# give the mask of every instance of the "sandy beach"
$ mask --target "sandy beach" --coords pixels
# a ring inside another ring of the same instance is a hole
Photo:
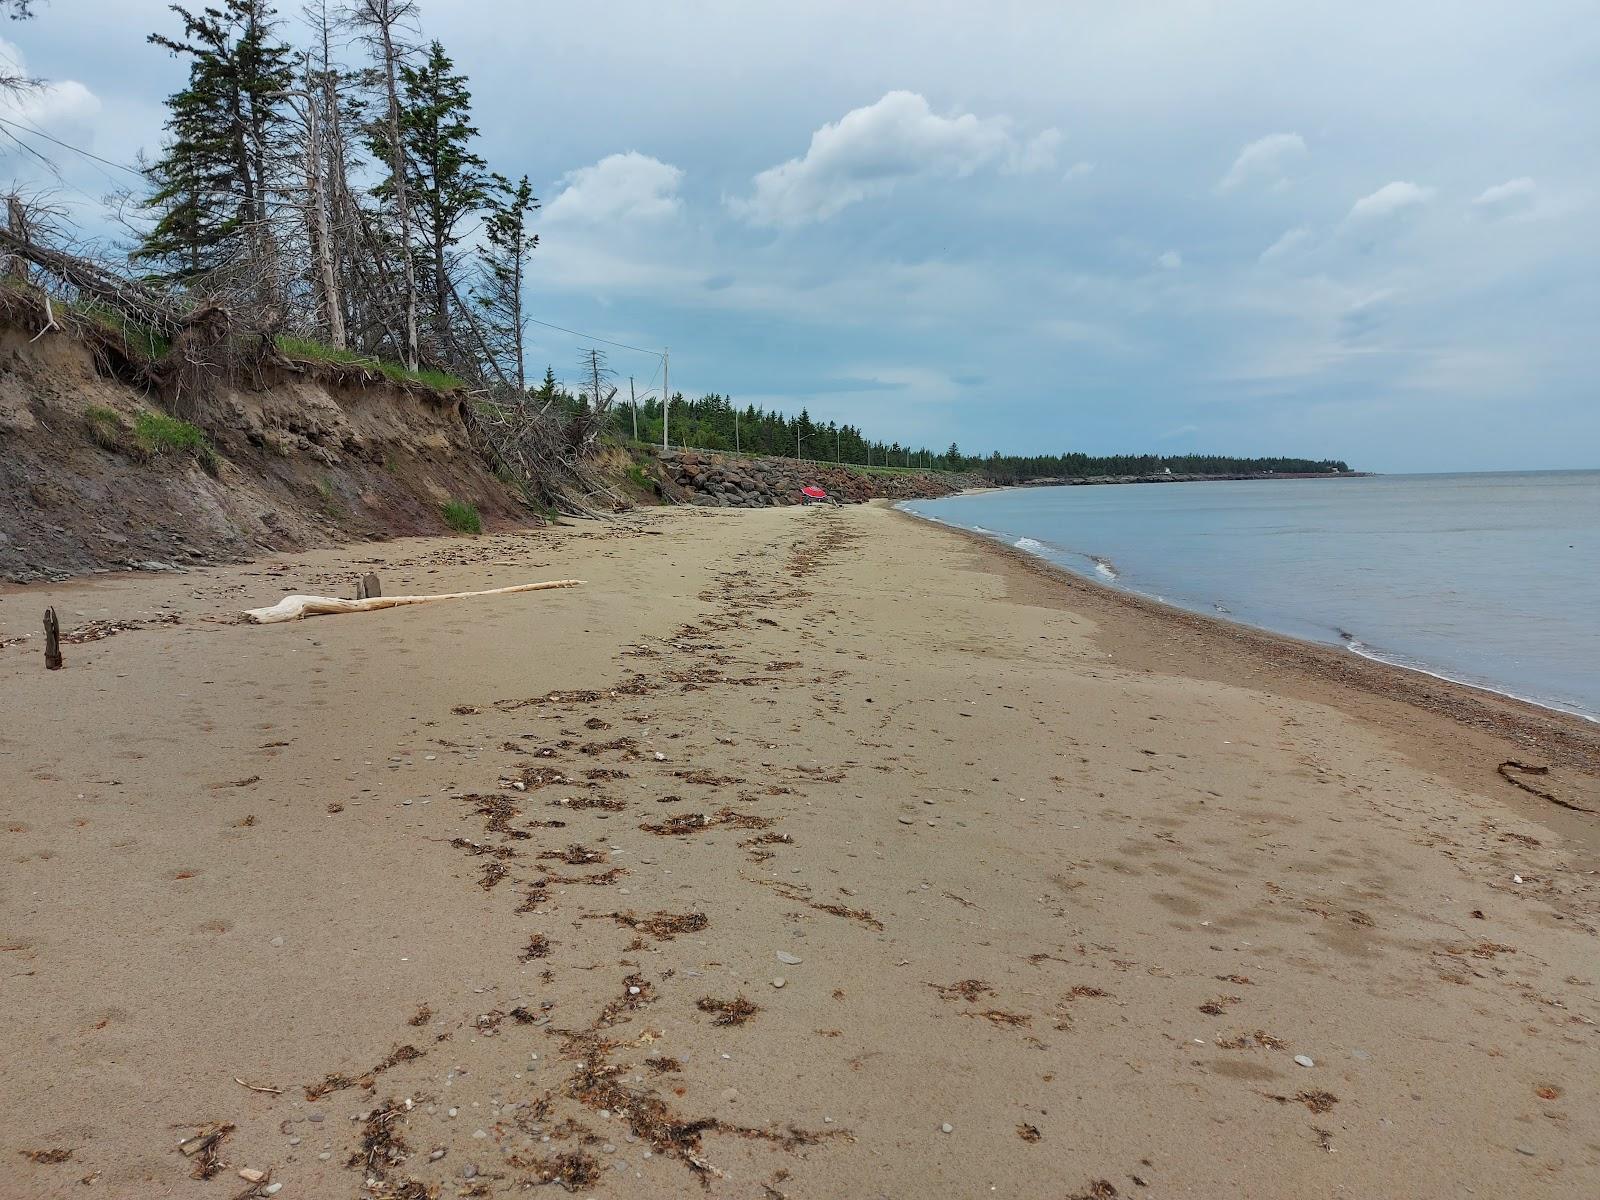
[[[0,1197],[444,1197],[535,1193],[609,1197],[1430,1197],[1600,1195],[1600,813],[1600,745],[1600,728],[1363,660],[1146,604],[876,503],[844,509],[644,510],[612,522],[480,537],[374,543],[181,574],[108,576],[0,592],[0,1009]],[[370,569],[393,595],[578,577],[584,586],[254,627],[236,615],[294,592],[344,595]],[[65,671],[43,671],[37,620],[47,603],[95,640],[68,641]]]

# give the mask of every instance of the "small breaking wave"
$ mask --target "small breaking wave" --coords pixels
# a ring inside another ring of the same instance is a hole
[[[1089,556],[1094,563],[1096,572],[1108,580],[1117,580],[1121,574],[1110,560],[1097,556]]]
[[[1042,554],[1046,548],[1043,543],[1028,537],[1021,537],[1013,543],[1014,547],[1035,554]]]

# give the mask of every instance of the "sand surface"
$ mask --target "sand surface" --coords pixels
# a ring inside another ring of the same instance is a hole
[[[0,1197],[326,1197],[503,1195],[539,1182],[604,1197],[1593,1197],[1600,1194],[1600,819],[1514,788],[1495,771],[1508,758],[1553,768],[1530,782],[1577,807],[1600,807],[1590,730],[1335,655],[1137,604],[877,505],[852,509],[645,512],[610,525],[355,547],[177,576],[109,577],[0,595],[0,642],[30,633],[48,602],[68,629],[110,619],[140,626],[66,648],[67,670],[44,672],[37,637],[0,648]],[[342,594],[368,569],[393,593],[462,590],[576,576],[585,586],[255,627],[232,616],[292,592]],[[185,1157],[180,1139],[219,1132],[209,1151]]]

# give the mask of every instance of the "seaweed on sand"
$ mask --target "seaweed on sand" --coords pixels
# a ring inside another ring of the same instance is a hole
[[[773,819],[747,814],[725,807],[712,814],[696,813],[676,814],[659,823],[642,823],[639,829],[662,836],[684,836],[707,829],[722,826],[751,829],[765,829],[774,823]]]
[[[551,860],[560,861],[570,865],[582,865],[601,864],[608,861],[608,851],[586,847],[580,844],[573,844],[562,850],[542,851],[537,857],[541,860]]]
[[[762,1010],[741,993],[730,1000],[720,1000],[707,995],[696,1002],[696,1007],[702,1012],[714,1014],[713,1025],[721,1027],[741,1026]]]
[[[926,985],[937,991],[942,999],[948,1001],[963,1000],[969,1003],[974,1003],[983,995],[992,996],[996,995],[991,985],[980,979],[965,979],[949,985],[941,985],[930,982]]]
[[[692,912],[677,914],[659,910],[643,917],[633,912],[615,912],[593,915],[615,921],[619,924],[635,929],[659,940],[670,941],[681,934],[698,932],[709,927],[709,919],[704,913]]]
[[[179,1152],[195,1161],[190,1177],[199,1180],[209,1180],[221,1172],[226,1164],[221,1160],[221,1148],[223,1143],[237,1127],[231,1122],[215,1122],[202,1127],[200,1132],[180,1142]]]
[[[360,1147],[350,1155],[346,1162],[348,1168],[361,1170],[368,1183],[369,1194],[376,1200],[434,1200],[438,1191],[416,1179],[408,1177],[399,1181],[390,1181],[387,1173],[403,1164],[411,1149],[398,1128],[405,1111],[400,1102],[391,1098],[368,1113],[363,1123]]]
[[[322,1081],[304,1086],[304,1093],[307,1101],[315,1101],[330,1093],[361,1084],[368,1085],[377,1076],[397,1065],[414,1061],[422,1057],[423,1053],[410,1044],[403,1044],[395,1047],[388,1056],[359,1077],[352,1077],[338,1073],[328,1074]]]
[[[810,908],[864,924],[880,932],[885,927],[869,910],[852,908],[839,904],[816,901],[809,896],[807,888],[781,880],[754,880],[742,875],[749,882],[772,888],[787,899],[803,904]]]
[[[531,935],[527,945],[519,956],[519,961],[526,962],[544,958],[549,954],[555,944],[545,933],[536,933]]]

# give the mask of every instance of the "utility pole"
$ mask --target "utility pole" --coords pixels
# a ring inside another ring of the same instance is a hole
[[[740,444],[740,415],[738,409],[734,408],[735,422],[736,444],[736,453],[739,453],[741,449]]]
[[[662,445],[664,450],[670,449],[668,433],[668,413],[670,402],[669,371],[669,348],[664,348],[662,357],[663,383],[663,402],[662,406],[663,436]]]
[[[638,412],[634,381],[634,376],[629,376],[630,388],[630,405],[632,410],[633,440],[638,442],[638,425],[637,420]]]
[[[836,425],[836,465],[842,463],[842,459],[840,435],[838,427]]]

